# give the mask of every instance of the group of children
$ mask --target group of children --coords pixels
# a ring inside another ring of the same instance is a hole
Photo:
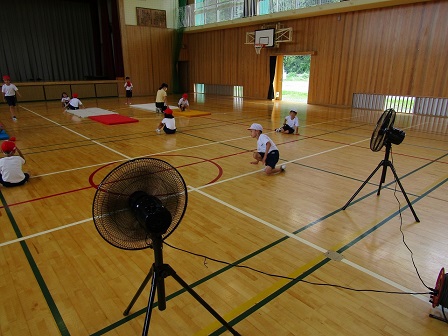
[[[25,162],[24,157],[20,150],[15,143],[15,137],[5,141],[1,145],[1,149],[4,155],[0,160],[0,184],[6,187],[10,187],[22,185],[27,182],[30,176],[22,171],[22,167]],[[257,123],[253,123],[249,128],[251,137],[257,139],[257,148],[253,155],[254,160],[250,164],[257,164],[260,162],[265,165],[264,171],[268,175],[276,174],[285,170],[284,164],[277,168],[276,166],[279,160],[279,152],[277,147],[273,141],[265,134],[263,134],[263,127]],[[156,95],[156,108],[164,113],[164,117],[156,128],[156,132],[160,133],[162,129],[167,134],[174,134],[176,131],[176,125],[172,110],[167,106],[167,96],[166,92],[169,86],[163,82]],[[2,87],[3,99],[8,103],[13,121],[17,121],[15,114],[16,98],[16,94],[20,96],[17,87],[11,83],[9,76],[3,76],[4,84]],[[299,134],[298,131],[299,124],[297,116],[297,111],[291,110],[288,116],[285,117],[283,125],[274,131],[286,134]],[[61,104],[65,109],[76,110],[81,107],[85,108],[79,99],[77,93],[73,93],[71,99],[65,91],[62,93]],[[126,90],[126,104],[131,104],[132,92],[133,87],[129,77],[126,77],[126,82],[124,86]],[[183,94],[177,105],[181,111],[185,111],[189,107],[188,94]]]
[[[72,96],[72,98],[69,97],[66,92],[63,92],[62,94],[61,101],[62,107],[65,109],[74,110],[78,110],[81,106],[81,108],[85,108],[85,107],[82,102],[78,99],[78,95],[77,93],[73,93]]]

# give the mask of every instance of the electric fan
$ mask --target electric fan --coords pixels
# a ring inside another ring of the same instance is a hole
[[[385,110],[379,119],[373,132],[371,138],[370,145],[370,149],[375,152],[380,151],[383,146],[384,146],[385,142],[385,138],[389,129],[392,128],[395,120],[396,113],[394,109]]]
[[[102,181],[96,191],[92,207],[93,219],[97,230],[104,240],[116,247],[127,250],[153,249],[155,260],[149,272],[129,305],[123,313],[128,316],[130,310],[149,281],[152,277],[150,294],[142,336],[148,334],[153,303],[157,289],[159,310],[165,310],[166,304],[164,278],[171,276],[180,284],[219,321],[234,335],[240,335],[193,290],[174,270],[171,266],[163,263],[162,245],[164,240],[177,228],[185,213],[188,199],[186,185],[181,175],[173,166],[162,160],[151,158],[137,158],[121,164],[111,171]]]
[[[404,189],[400,181],[393,165],[389,158],[391,150],[392,144],[400,145],[405,137],[405,132],[399,129],[393,127],[395,121],[396,113],[395,109],[387,109],[381,115],[372,134],[370,142],[370,149],[375,152],[379,152],[384,145],[386,148],[384,159],[380,162],[376,168],[351,198],[342,208],[344,211],[352,201],[378,170],[382,167],[382,173],[377,193],[379,197],[382,184],[385,182],[387,167],[390,167],[392,171],[396,181],[400,188],[406,200],[408,205],[412,212],[416,221],[420,222]]]

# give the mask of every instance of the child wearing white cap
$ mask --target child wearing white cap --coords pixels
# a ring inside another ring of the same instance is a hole
[[[279,160],[279,152],[277,147],[273,141],[266,135],[262,133],[263,129],[261,125],[256,123],[254,123],[247,129],[251,131],[251,137],[257,139],[257,150],[253,154],[253,158],[256,160],[250,163],[253,164],[257,164],[261,161],[265,166],[265,170],[264,170],[267,175],[271,175],[285,170],[285,165],[281,165],[281,168],[276,168],[276,165]]]
[[[293,134],[293,133],[298,135],[300,133],[298,132],[299,122],[297,116],[297,111],[293,110],[290,110],[289,115],[285,117],[283,126],[274,130],[277,132],[289,134]]]

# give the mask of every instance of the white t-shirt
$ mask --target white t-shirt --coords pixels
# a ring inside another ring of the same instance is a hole
[[[268,136],[264,134],[260,134],[260,135],[257,141],[257,152],[264,153],[266,152],[266,145],[269,141],[271,145],[271,146],[268,153],[269,153],[274,150],[278,150],[278,149],[275,144]]]
[[[294,119],[291,119],[291,116],[289,115],[287,116],[286,116],[285,120],[287,125],[294,129],[297,125],[297,127],[299,126],[299,122],[297,116],[294,117]]]
[[[71,100],[70,98],[69,104],[74,107],[79,107],[79,105],[83,105],[81,101],[77,98],[72,98]]]
[[[19,90],[18,89],[14,84],[8,84],[10,85],[3,84],[2,88],[2,92],[6,95],[4,96],[15,96],[15,92]]]
[[[178,103],[178,105],[185,106],[187,106],[188,108],[189,104],[189,103],[187,99],[181,98]]]
[[[169,129],[174,130],[176,129],[175,120],[174,118],[164,118],[161,122]]]
[[[23,158],[19,156],[11,156],[5,157],[0,159],[0,172],[2,176],[3,181],[13,183],[17,183],[23,181],[25,177],[24,173],[22,171],[22,165],[26,162]]]
[[[131,82],[129,87],[127,84],[127,81],[124,85],[124,86],[126,89],[127,90],[131,90],[132,91],[133,86]]]
[[[69,103],[70,99],[70,97],[66,96],[68,97],[63,97],[61,98],[61,102],[67,104],[65,103]]]

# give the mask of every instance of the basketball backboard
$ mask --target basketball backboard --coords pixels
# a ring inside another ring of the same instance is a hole
[[[266,48],[267,47],[274,47],[275,45],[275,30],[274,28],[271,28],[267,29],[255,30],[254,40],[254,44],[264,44]]]

